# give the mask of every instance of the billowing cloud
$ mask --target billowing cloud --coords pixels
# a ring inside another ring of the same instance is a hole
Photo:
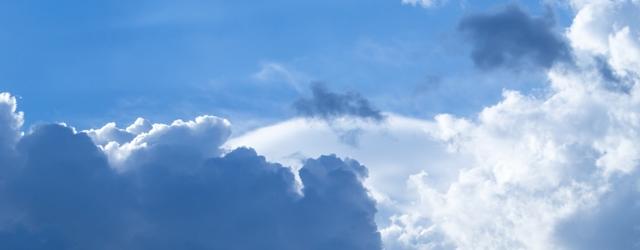
[[[614,46],[633,46],[639,42],[638,36],[629,36],[629,43],[617,44],[615,37],[621,31],[625,34],[634,32],[631,16],[640,4],[636,1],[594,1],[577,9],[577,17],[569,31],[571,43],[578,56],[577,67],[554,66],[549,73],[548,93],[541,96],[529,96],[513,91],[505,91],[503,100],[499,103],[485,108],[473,119],[440,116],[436,119],[443,130],[431,132],[451,145],[459,152],[473,155],[473,159],[459,174],[446,191],[437,191],[423,174],[417,174],[410,178],[410,188],[418,193],[418,204],[396,219],[394,227],[389,227],[398,241],[409,248],[428,249],[448,244],[459,249],[633,249],[638,247],[638,212],[636,203],[640,198],[637,184],[640,132],[640,90],[637,77],[627,74],[630,85],[627,92],[610,88],[612,79],[603,76],[598,61],[604,56],[615,73],[636,72],[632,63],[615,64]],[[614,23],[608,34],[597,34],[608,38],[601,49],[593,45],[595,39],[571,34],[594,34],[589,31],[601,23],[597,20]],[[431,232],[429,238],[415,232],[420,231]],[[609,15],[592,15],[603,10]],[[584,25],[585,20],[590,20],[595,25]]]
[[[385,124],[380,124],[388,133],[375,135],[376,129],[363,126],[361,148],[355,149],[336,146],[327,128],[304,121],[294,120],[258,130],[229,142],[255,146],[268,157],[283,158],[301,155],[316,155],[325,150],[356,157],[370,166],[371,178],[368,183],[375,192],[384,216],[378,218],[386,249],[634,249],[638,247],[640,189],[638,183],[640,156],[640,80],[636,48],[640,48],[638,20],[639,1],[582,1],[573,4],[577,15],[567,34],[568,42],[557,57],[537,54],[540,48],[530,48],[533,52],[520,53],[524,45],[498,56],[520,56],[518,60],[533,60],[520,66],[548,68],[548,85],[544,94],[530,95],[505,89],[502,101],[485,108],[474,117],[458,117],[447,114],[438,115],[433,120],[415,121],[416,129],[400,128],[394,115]],[[493,15],[481,16],[480,21],[512,20],[516,23],[499,23],[503,25],[531,25],[524,28],[550,35],[551,29],[543,18],[530,17],[516,9],[508,9]],[[413,160],[424,164],[411,165],[402,157],[414,151],[426,154]],[[553,63],[565,56],[575,56],[575,65],[569,66]],[[374,158],[382,156],[395,159],[397,165],[368,163],[384,161]],[[415,141],[398,135],[399,131],[413,134]],[[302,142],[295,146],[274,148],[295,141]],[[624,82],[624,91],[610,86]],[[438,174],[445,169],[452,171],[454,176]],[[312,140],[314,145],[300,145]],[[517,46],[510,41],[504,46]],[[385,142],[384,135],[393,138]],[[385,145],[375,149],[374,145]]]
[[[640,5],[637,1],[623,0],[618,1],[572,1],[578,10],[573,22],[567,33],[573,47],[589,56],[600,56],[604,57],[615,74],[620,77],[637,77],[640,70],[640,43],[638,38],[640,35],[640,16],[637,14],[640,10]]]
[[[530,68],[534,67],[549,68],[558,61],[569,60],[571,53],[569,47],[562,38],[553,31],[553,17],[532,17],[515,5],[510,5],[498,12],[476,14],[465,17],[459,24],[459,30],[466,36],[472,47],[472,58],[475,65],[479,68],[484,70],[502,67],[516,69]]]
[[[381,122],[384,118],[380,111],[373,107],[368,100],[359,94],[354,92],[350,92],[342,94],[329,91],[323,84],[315,84],[311,87],[312,95],[310,98],[301,98],[294,103],[294,107],[299,115],[312,118],[318,118],[327,120],[331,120],[342,117],[351,117],[364,119],[368,119]]]
[[[318,98],[302,99],[314,119],[294,118],[228,140],[231,123],[218,117],[208,116],[162,125],[139,120],[125,130],[111,123],[102,128],[79,133],[60,125],[45,125],[22,137],[21,132],[22,115],[15,111],[15,100],[8,95],[0,95],[0,131],[6,151],[0,178],[0,245],[28,249],[218,249],[381,249],[381,238],[386,249],[633,249],[638,247],[639,210],[640,114],[639,60],[635,52],[640,46],[640,32],[637,23],[638,1],[573,1],[576,17],[566,34],[575,65],[569,67],[537,58],[537,48],[519,47],[506,41],[507,55],[530,61],[519,67],[546,67],[549,86],[535,96],[505,89],[502,100],[467,118],[443,113],[430,120],[413,119],[387,113],[384,123],[371,118],[348,119],[360,115],[357,111],[349,96],[321,90]],[[477,20],[516,20],[532,26],[528,29],[551,31],[544,18],[530,17],[518,10],[508,9]],[[358,148],[341,143],[342,131],[352,131],[359,139]],[[333,153],[354,158],[368,166],[368,171],[356,161],[324,155]],[[533,55],[519,52],[522,48],[533,49]],[[623,82],[624,90],[610,87]],[[285,162],[289,169],[272,161]],[[367,196],[370,191],[378,206]],[[252,146],[259,154],[242,146]]]
[[[0,114],[4,136],[0,142],[14,151],[16,157],[0,165],[0,245],[9,249],[363,249],[381,249],[381,241],[374,219],[376,207],[362,183],[367,176],[367,169],[354,160],[341,159],[333,155],[307,159],[299,171],[299,184],[292,169],[268,161],[251,149],[240,148],[224,153],[219,147],[229,135],[229,121],[211,116],[201,116],[192,121],[176,121],[168,125],[149,123],[140,119],[124,130],[111,123],[100,129],[78,132],[63,125],[41,125],[22,137],[19,133],[23,115],[15,112],[15,100],[7,94],[1,94]]]
[[[165,162],[170,165],[178,165],[183,164],[187,161],[196,163],[210,157],[220,156],[222,152],[219,148],[228,138],[231,133],[231,123],[225,119],[212,116],[201,116],[191,121],[176,120],[170,124],[151,124],[140,117],[131,125],[125,129],[117,128],[114,123],[109,123],[99,129],[93,129],[85,132],[103,149],[112,165],[121,170],[138,167],[150,161]],[[159,158],[167,158],[163,161],[157,161]]]
[[[457,171],[469,161],[467,156],[450,151],[450,146],[431,135],[428,131],[437,130],[440,125],[433,121],[420,120],[389,113],[384,123],[364,120],[337,119],[331,125],[323,121],[297,118],[265,127],[231,139],[225,144],[225,148],[235,148],[241,146],[250,146],[271,161],[283,162],[290,166],[301,167],[305,158],[316,157],[326,154],[335,153],[357,159],[369,168],[369,177],[365,183],[374,195],[378,206],[377,223],[380,229],[390,226],[390,216],[403,213],[406,206],[416,200],[413,194],[407,190],[407,179],[412,175],[420,172],[429,173],[425,178],[438,189],[446,189],[448,184],[456,178]],[[343,143],[340,137],[345,131],[358,130],[359,146],[355,147]],[[466,125],[460,124],[460,129]],[[392,240],[384,243],[391,244]]]

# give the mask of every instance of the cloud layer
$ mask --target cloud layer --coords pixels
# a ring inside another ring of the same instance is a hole
[[[110,123],[101,129],[79,132],[63,125],[41,125],[22,137],[20,130],[22,115],[16,112],[15,98],[3,93],[0,97],[1,143],[6,150],[0,154],[1,167],[0,192],[0,245],[9,249],[361,249],[381,249],[380,236],[373,218],[376,212],[375,204],[361,183],[367,176],[367,169],[354,160],[344,160],[332,155],[306,160],[299,172],[299,184],[292,169],[268,162],[251,149],[241,148],[225,153],[219,147],[229,135],[229,121],[211,116],[198,117],[193,121],[176,121],[169,125],[151,124],[140,119],[124,130]]]

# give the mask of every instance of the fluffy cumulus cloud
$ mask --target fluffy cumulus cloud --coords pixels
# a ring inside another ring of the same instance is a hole
[[[511,5],[497,12],[476,14],[465,17],[459,24],[459,29],[467,38],[472,46],[472,58],[475,65],[479,68],[484,70],[504,67],[514,69],[533,68],[549,68],[559,61],[568,61],[570,57],[569,47],[561,37],[554,32],[553,27],[554,21],[552,16],[538,17],[532,17],[515,5]]]
[[[549,83],[547,94],[530,96],[513,91],[505,91],[503,100],[497,104],[487,107],[474,118],[466,119],[442,114],[435,119],[440,128],[428,132],[451,146],[452,150],[473,157],[446,190],[436,190],[422,172],[409,177],[409,189],[415,192],[418,201],[403,213],[393,217],[393,225],[382,230],[386,240],[408,249],[435,249],[444,248],[473,249],[636,249],[639,245],[640,227],[638,204],[640,193],[637,168],[640,158],[640,90],[634,50],[640,40],[637,27],[638,1],[593,1],[574,4],[577,15],[568,31],[568,37],[578,59],[575,66],[556,65],[548,71]],[[603,75],[600,64],[603,57],[607,61],[616,77],[626,77],[626,92],[610,86],[617,84],[612,77]]]
[[[0,245],[7,249],[375,249],[381,249],[381,240],[374,219],[376,207],[362,183],[368,174],[366,168],[354,160],[344,159],[331,155],[306,160],[299,171],[268,161],[251,149],[241,148],[223,152],[220,148],[229,135],[229,122],[217,117],[203,116],[191,121],[178,120],[170,124],[150,124],[141,118],[124,130],[110,123],[99,129],[78,132],[64,125],[41,125],[25,135],[21,134],[22,113],[16,113],[15,99],[7,94],[0,94],[1,145],[14,156],[4,160],[0,168]]]

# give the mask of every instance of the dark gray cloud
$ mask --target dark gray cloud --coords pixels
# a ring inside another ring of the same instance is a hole
[[[521,8],[515,5],[509,5],[502,10],[494,13],[486,13],[471,15],[463,18],[459,24],[459,29],[472,44],[472,59],[477,68],[487,70],[502,67],[517,69],[528,67],[550,68],[557,61],[571,60],[571,50],[564,40],[553,31],[554,19],[552,15],[547,15],[543,17],[533,17],[524,12]]]
[[[353,92],[343,93],[345,94],[331,92],[321,84],[314,84],[311,89],[313,95],[309,98],[302,98],[296,101],[293,106],[300,116],[330,120],[340,117],[347,116],[378,121],[385,120],[381,112],[372,106],[368,100],[357,93]]]
[[[110,165],[105,155],[87,135],[59,125],[46,125],[37,128],[20,140],[15,148],[16,159],[7,161],[1,166],[0,189],[0,245],[4,249],[223,249],[323,250],[381,249],[381,239],[374,222],[375,204],[361,183],[367,175],[366,168],[355,161],[328,156],[307,160],[299,173],[304,187],[297,192],[294,176],[290,169],[267,161],[251,149],[239,148],[223,156],[199,160],[185,160],[191,156],[200,159],[200,153],[190,154],[191,148],[186,145],[161,145],[148,151],[143,164],[129,171],[117,172]]]

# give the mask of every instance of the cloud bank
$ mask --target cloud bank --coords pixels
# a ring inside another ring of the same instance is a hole
[[[77,133],[73,128],[55,124],[38,126],[25,135],[21,135],[22,113],[16,113],[16,100],[8,94],[0,94],[0,144],[4,150],[0,155],[0,245],[8,249],[361,249],[381,249],[381,241],[374,219],[376,207],[362,183],[368,174],[366,168],[355,161],[330,155],[306,160],[298,172],[299,184],[292,169],[265,160],[252,149],[240,148],[226,153],[220,148],[230,134],[229,121],[211,116],[199,117],[192,121],[176,121],[168,125],[148,123],[141,118],[124,130],[110,123],[99,129]]]

